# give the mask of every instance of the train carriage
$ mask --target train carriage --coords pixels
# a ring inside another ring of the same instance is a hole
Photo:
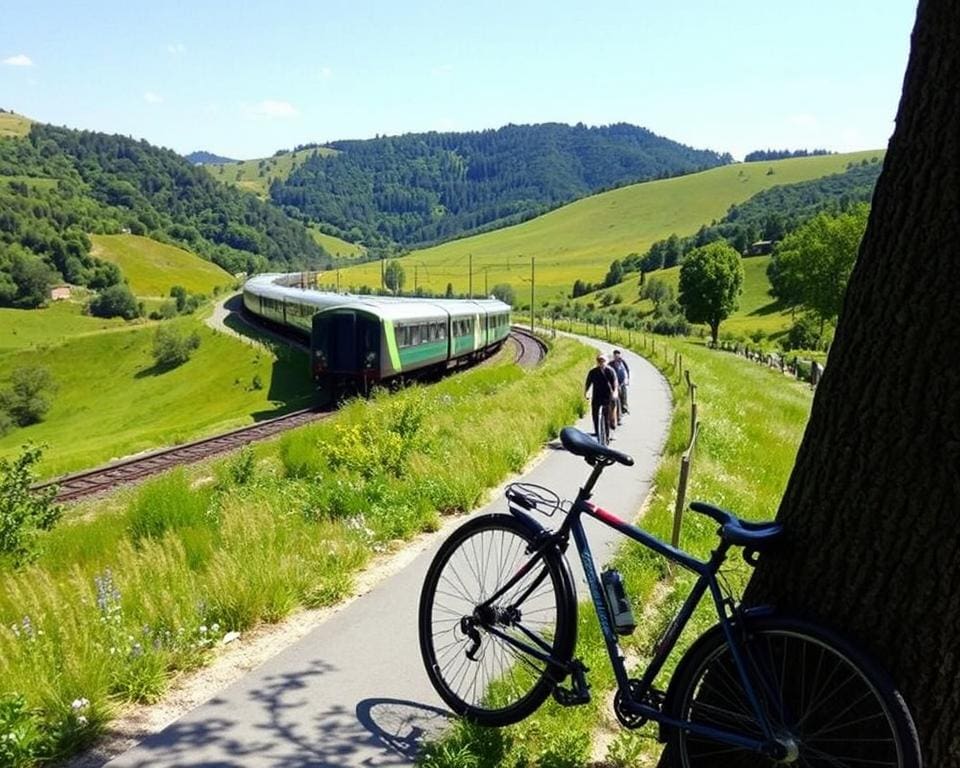
[[[296,276],[264,275],[249,280],[244,288],[244,305],[249,312],[286,326],[311,337],[311,372],[316,379],[351,380],[362,386],[396,377],[446,367],[461,361],[475,359],[498,350],[509,333],[510,306],[494,299],[468,300],[359,296],[326,293],[299,288]]]

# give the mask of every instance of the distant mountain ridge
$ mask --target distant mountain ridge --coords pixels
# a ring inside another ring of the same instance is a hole
[[[184,156],[187,161],[194,165],[220,165],[229,163],[238,162],[237,160],[223,156],[218,155],[204,150],[198,150]]]
[[[409,246],[452,239],[476,231],[520,222],[559,205],[607,189],[634,182],[669,177],[707,169],[732,162],[730,154],[695,149],[657,135],[647,129],[624,123],[597,127],[552,123],[533,125],[508,125],[498,129],[463,133],[421,133],[362,140],[336,141],[325,145],[340,152],[336,156],[311,157],[285,179],[273,181],[269,197],[280,206],[296,209],[305,217],[338,228],[347,239],[374,245],[393,243]]]

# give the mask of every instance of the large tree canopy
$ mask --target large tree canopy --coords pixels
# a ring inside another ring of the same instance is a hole
[[[810,310],[823,322],[833,322],[839,314],[847,284],[867,222],[869,207],[865,204],[859,204],[847,212],[836,215],[821,213],[784,238],[769,265],[767,272],[771,282],[773,294],[787,305],[802,304]]]
[[[718,241],[692,251],[681,266],[678,299],[689,321],[695,323],[707,323],[711,330],[712,340],[716,343],[720,323],[738,308],[744,277],[744,271],[739,254],[725,242]]]
[[[952,0],[921,0],[896,126],[875,195],[867,229],[850,281],[830,357],[778,516],[789,534],[782,554],[763,559],[747,591],[747,600],[773,603],[840,628],[875,655],[893,675],[915,717],[927,766],[960,766],[960,544],[960,306],[955,297],[960,281],[960,99],[960,4]]]

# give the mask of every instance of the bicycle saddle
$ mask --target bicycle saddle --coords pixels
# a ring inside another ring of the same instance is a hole
[[[634,460],[628,455],[603,445],[592,437],[573,427],[566,427],[561,430],[560,439],[563,447],[571,453],[586,458],[589,464],[594,464],[599,458],[611,462],[615,461],[627,466],[633,466]]]
[[[734,515],[722,509],[706,503],[694,501],[689,505],[692,510],[710,517],[720,524],[720,535],[722,539],[736,545],[746,547],[760,552],[776,542],[783,532],[782,524],[774,522],[752,522],[741,520]]]

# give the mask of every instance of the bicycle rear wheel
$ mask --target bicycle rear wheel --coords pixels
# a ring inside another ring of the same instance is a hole
[[[439,550],[428,571],[421,593],[419,612],[420,649],[429,678],[443,700],[455,712],[483,725],[500,726],[516,723],[535,711],[565,674],[561,665],[571,661],[576,639],[576,607],[572,581],[562,556],[554,550],[531,556],[533,534],[511,515],[487,515],[472,520],[454,532]],[[530,568],[502,596],[485,605],[526,566]],[[516,641],[537,650],[557,663],[548,663],[516,646]]]
[[[745,662],[759,702],[787,756],[779,760],[692,734],[682,729],[671,729],[667,745],[674,765],[689,768],[755,768],[788,764],[813,768],[865,767],[919,768],[921,761],[915,729],[904,702],[887,676],[870,659],[831,632],[800,620],[770,618],[750,620],[744,635]],[[667,711],[678,718],[764,740],[762,729],[750,705],[723,631],[718,625],[701,637],[686,653],[677,668],[666,702]]]

